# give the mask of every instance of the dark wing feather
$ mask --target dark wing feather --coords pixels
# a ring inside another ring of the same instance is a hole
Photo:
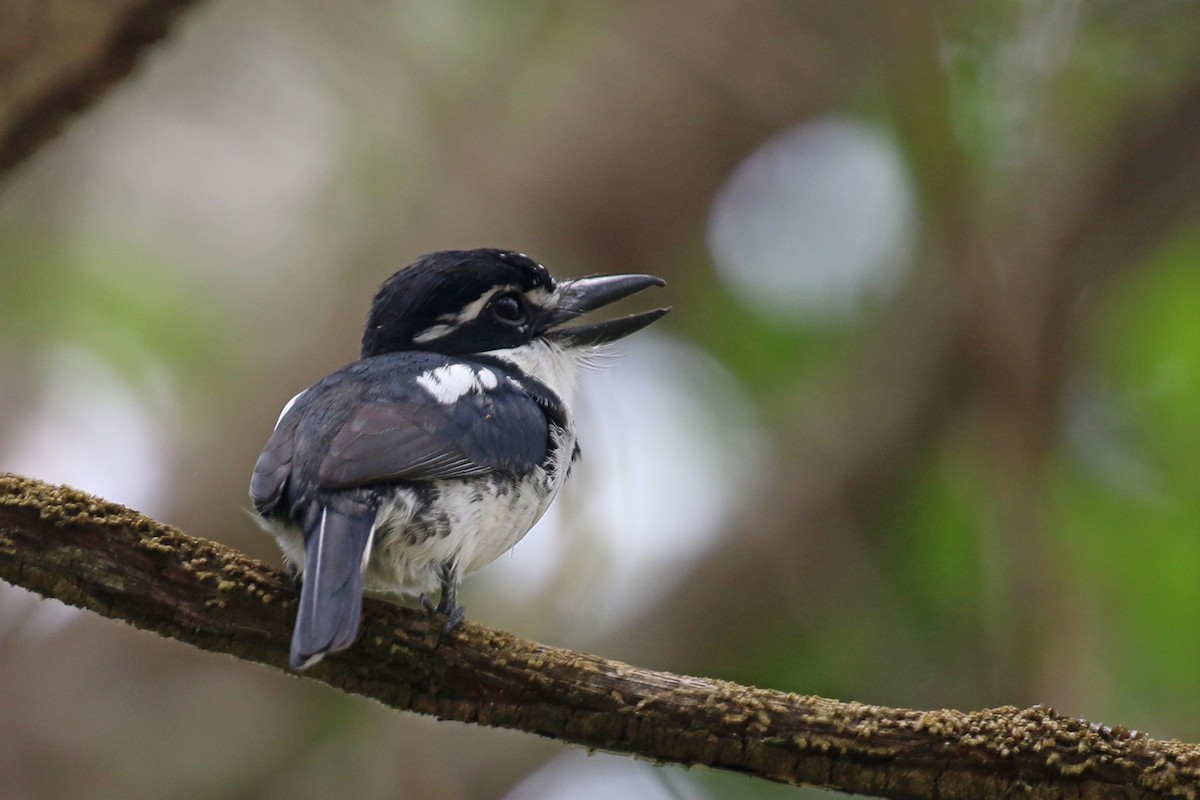
[[[283,495],[287,481],[290,477],[295,450],[295,436],[300,417],[296,414],[289,414],[282,419],[267,442],[255,465],[250,486],[251,499],[257,511],[265,516],[276,507]]]
[[[499,470],[525,475],[546,459],[550,447],[547,418],[537,402],[511,383],[503,381],[493,389],[469,392],[452,403],[441,403],[418,387],[395,397],[362,399],[333,439],[319,469],[320,486],[327,489],[346,488],[393,480],[415,481],[476,476]]]

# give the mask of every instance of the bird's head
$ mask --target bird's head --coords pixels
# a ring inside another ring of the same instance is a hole
[[[393,352],[419,350],[459,356],[516,348],[542,339],[566,350],[596,346],[609,343],[640,330],[664,315],[670,309],[662,308],[609,320],[571,327],[563,327],[576,318],[649,287],[666,285],[663,279],[648,275],[603,275],[556,282],[544,267],[521,253],[495,249],[480,249],[464,251],[443,251],[425,255],[384,282],[373,301],[362,339],[362,358]]]

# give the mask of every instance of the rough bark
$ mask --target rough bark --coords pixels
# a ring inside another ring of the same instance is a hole
[[[1060,716],[1050,709],[1004,707],[972,712],[893,709],[752,688],[722,681],[646,670],[594,656],[541,645],[469,622],[439,641],[437,622],[418,611],[371,599],[366,605],[361,640],[347,652],[327,659],[302,675],[397,708],[469,723],[517,729],[584,746],[666,762],[726,769],[789,784],[808,784],[888,798],[1119,798],[1196,797],[1200,788],[1200,747]],[[68,488],[8,474],[0,477],[0,579],[198,647],[286,670],[288,641],[297,592],[281,572],[213,542],[193,538],[131,510]]]

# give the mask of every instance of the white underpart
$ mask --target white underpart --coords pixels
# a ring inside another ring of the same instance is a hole
[[[307,390],[303,390],[298,393],[287,402],[280,413],[275,426],[277,429],[279,424],[287,413]]]
[[[369,562],[366,579],[369,588],[408,595],[433,594],[440,588],[440,567],[447,563],[455,565],[459,578],[485,567],[514,546],[544,514],[566,478],[566,463],[574,449],[574,438],[560,433],[556,437],[555,462],[535,470],[534,480],[541,482],[551,473],[555,479],[543,496],[528,492],[493,494],[485,490],[480,498],[478,486],[449,480],[440,485],[440,506],[449,510],[448,531],[443,535],[434,535],[417,544],[409,542],[402,531],[412,519],[415,498],[411,490],[399,489],[377,513],[376,525],[380,531],[380,543]]]
[[[467,364],[452,363],[426,371],[416,378],[416,383],[422,387],[440,403],[446,405],[452,404],[471,392],[480,392],[495,388],[498,384],[498,380],[494,372],[488,369],[478,369]]]

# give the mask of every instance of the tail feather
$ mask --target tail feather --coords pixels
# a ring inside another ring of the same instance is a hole
[[[354,642],[359,626],[364,588],[364,574],[374,534],[374,510],[347,513],[327,507],[322,510],[316,529],[305,531],[306,558],[299,605],[291,645],[290,662],[293,669],[302,669],[316,663],[327,653],[344,649]]]

